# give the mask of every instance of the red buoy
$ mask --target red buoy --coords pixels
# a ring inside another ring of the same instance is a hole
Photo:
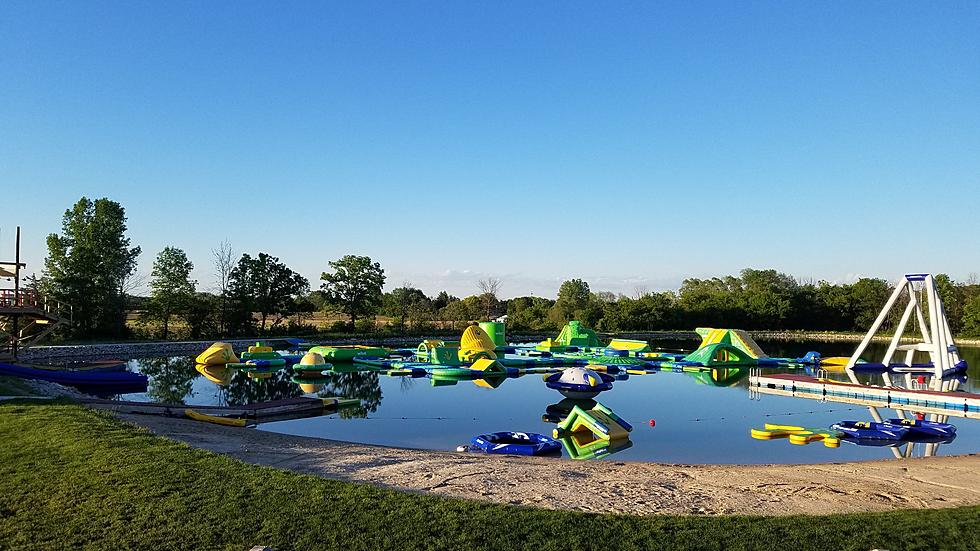
[[[656,423],[654,419],[650,419],[649,421],[649,425],[650,427],[654,427]]]
[[[917,378],[917,382],[920,384],[924,384],[926,381],[926,376],[922,375],[919,375]]]

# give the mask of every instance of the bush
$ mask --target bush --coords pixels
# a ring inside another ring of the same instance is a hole
[[[365,334],[372,333],[376,332],[376,326],[374,318],[363,318],[358,320],[355,325],[355,332]],[[345,326],[349,327],[349,324],[345,324]]]

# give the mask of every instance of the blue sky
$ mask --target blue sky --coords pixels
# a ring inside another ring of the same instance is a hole
[[[8,210],[0,220],[0,254],[11,255],[14,225],[22,225],[30,268],[40,271],[45,235],[60,228],[61,213],[82,195],[113,198],[126,206],[133,242],[143,247],[140,271],[147,274],[154,255],[167,244],[186,249],[203,288],[213,283],[209,250],[226,238],[240,251],[273,253],[316,283],[328,261],[353,252],[381,261],[393,287],[409,281],[431,293],[445,288],[460,296],[475,292],[477,280],[490,274],[503,280],[502,295],[553,295],[563,278],[583,277],[597,290],[675,289],[685,277],[731,274],[745,267],[773,267],[803,278],[842,281],[862,274],[892,278],[906,271],[947,272],[958,280],[980,271],[980,236],[973,212],[980,203],[980,3],[885,2],[808,4],[777,2],[629,3],[427,2],[5,2],[0,8],[0,186]]]

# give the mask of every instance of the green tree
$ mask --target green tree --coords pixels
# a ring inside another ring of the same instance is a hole
[[[977,294],[967,301],[963,308],[963,312],[962,323],[963,327],[962,331],[965,335],[975,337],[980,337],[980,294]]]
[[[518,330],[550,330],[556,328],[556,324],[549,319],[549,313],[554,305],[554,301],[540,297],[526,296],[509,299],[507,307],[507,322],[509,327]]]
[[[962,319],[964,315],[963,307],[964,307],[963,287],[957,284],[946,274],[939,274],[934,277],[938,292],[943,302],[944,308],[951,330],[954,334],[960,332],[963,328]]]
[[[749,328],[758,329],[783,328],[793,314],[794,298],[798,291],[799,286],[795,279],[788,275],[780,273],[772,269],[765,270],[743,269],[740,275],[745,302],[747,321],[751,324]]]
[[[222,298],[209,293],[199,292],[188,297],[188,301],[180,315],[187,327],[189,339],[201,339],[208,335],[219,334],[223,331],[222,308],[223,304]]]
[[[357,317],[373,314],[382,303],[382,290],[385,280],[384,272],[379,263],[373,261],[367,256],[346,255],[340,259],[329,263],[333,272],[323,272],[320,278],[324,282],[321,287],[325,293],[328,303],[339,311],[348,315],[352,326],[356,325]]]
[[[64,212],[61,234],[50,234],[47,238],[48,253],[45,263],[42,287],[49,296],[73,306],[73,332],[80,337],[103,336],[123,336],[125,329],[126,281],[135,273],[136,259],[140,253],[140,247],[130,247],[130,239],[125,235],[127,231],[125,210],[119,203],[103,198],[92,201],[83,196],[73,207]]]
[[[874,278],[862,278],[850,286],[850,290],[854,312],[853,324],[852,329],[859,331],[867,331],[874,322],[892,292],[890,284],[885,280]]]
[[[431,300],[420,290],[409,285],[405,285],[383,295],[383,313],[393,318],[394,324],[397,329],[404,329],[406,320],[414,318],[420,313],[431,309]]]
[[[150,281],[151,295],[146,314],[147,318],[158,321],[162,324],[162,337],[165,341],[169,337],[170,320],[174,315],[185,312],[194,296],[196,289],[196,281],[190,280],[190,275],[193,269],[193,264],[187,257],[184,251],[175,247],[168,246],[159,253],[154,262]]]
[[[465,325],[471,318],[471,313],[467,303],[463,300],[458,299],[448,302],[446,306],[442,308],[440,314],[442,319],[450,322],[451,329],[455,331],[458,326]]]
[[[251,319],[252,311],[260,314],[260,328],[263,333],[266,329],[267,317],[275,314],[274,327],[293,312],[297,304],[295,298],[309,290],[309,283],[307,279],[290,269],[277,258],[260,252],[256,258],[244,253],[229,275],[229,293],[237,303],[240,319]]]
[[[554,306],[557,320],[563,322],[581,317],[581,312],[589,306],[591,295],[590,288],[587,282],[580,279],[573,279],[562,282],[558,292],[558,296]]]
[[[421,290],[410,286],[406,286],[394,290],[386,296],[386,307],[388,315],[395,317],[397,327],[404,328],[406,320],[410,322],[413,330],[421,330],[429,327],[436,314],[436,310],[431,299]]]
[[[441,309],[448,305],[451,302],[459,300],[456,296],[450,295],[447,291],[443,290],[436,297],[432,302],[433,307],[437,309]]]

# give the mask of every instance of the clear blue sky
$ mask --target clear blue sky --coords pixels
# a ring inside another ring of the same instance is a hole
[[[565,277],[584,277],[597,290],[674,289],[684,277],[732,274],[745,267],[773,267],[800,277],[842,281],[860,274],[893,278],[906,271],[948,272],[957,280],[980,271],[980,231],[975,210],[980,206],[980,2],[739,3],[400,2],[7,2],[0,4],[0,183],[4,205],[0,254],[11,255],[14,225],[23,225],[29,267],[41,271],[44,235],[60,229],[60,215],[81,196],[114,198],[126,207],[133,241],[144,249],[139,271],[147,273],[153,256],[167,244],[184,248],[198,267],[196,275],[205,288],[213,282],[209,250],[227,237],[239,252],[270,252],[317,283],[327,261],[348,253],[367,254],[384,265],[392,287],[408,280],[428,292],[472,293],[480,276],[502,277],[502,295],[552,295]]]

